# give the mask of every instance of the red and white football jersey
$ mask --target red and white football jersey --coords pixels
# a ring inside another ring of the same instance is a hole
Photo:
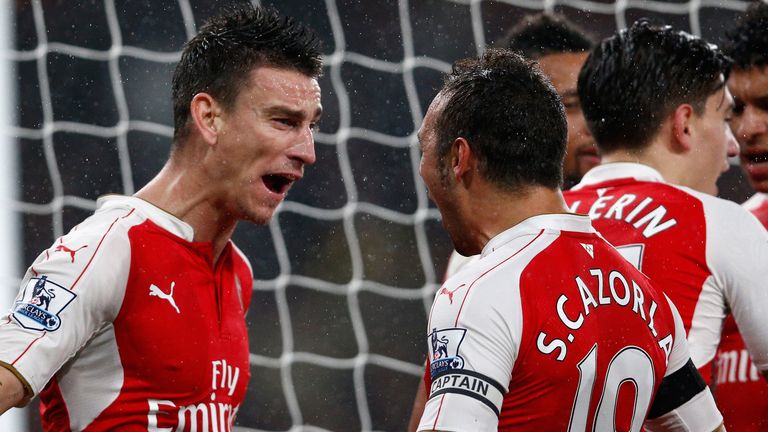
[[[768,228],[768,193],[756,193],[745,202],[743,203],[743,207],[754,214],[767,230]]]
[[[11,313],[0,322],[0,361],[21,377],[35,395],[40,394],[44,430],[230,431],[237,410],[244,397],[249,377],[249,351],[244,317],[252,289],[252,272],[246,259],[231,241],[214,264],[212,243],[193,242],[193,229],[184,222],[138,198],[114,196],[99,199],[97,212],[45,250],[28,270]]]
[[[735,203],[689,189],[665,183],[660,174],[649,166],[630,163],[609,163],[591,169],[578,185],[563,194],[571,211],[590,215],[593,226],[631,262],[652,279],[655,286],[664,291],[680,312],[687,333],[692,359],[707,381],[711,382],[711,368],[721,336],[723,321],[728,310],[732,313],[760,370],[768,370],[768,248],[768,235],[754,216]]]
[[[729,315],[723,328],[723,336],[717,353],[716,396],[717,404],[723,415],[726,428],[734,431],[759,432],[768,430],[768,383],[754,365],[750,357],[733,317]],[[768,229],[768,194],[757,193],[742,205],[754,214],[763,225]],[[763,261],[768,264],[768,257]]]
[[[475,431],[614,430],[639,431],[654,401],[663,379],[691,366],[682,322],[666,297],[651,286],[647,279],[594,231],[587,216],[559,214],[534,216],[494,237],[485,247],[478,261],[466,266],[444,283],[434,300],[427,328],[428,353],[426,381],[430,394],[418,429]],[[703,409],[693,421],[698,427],[714,429],[721,419],[703,382],[690,398],[706,401],[712,409]]]

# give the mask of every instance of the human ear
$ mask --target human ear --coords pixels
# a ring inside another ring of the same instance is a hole
[[[217,142],[220,131],[220,116],[221,110],[219,105],[215,99],[208,93],[201,92],[195,95],[190,104],[190,115],[194,124],[194,128],[207,144],[213,145]]]
[[[476,158],[468,141],[462,137],[454,139],[451,150],[451,167],[454,177],[457,182],[461,182],[464,180],[468,180],[468,175],[471,175],[475,167]]]
[[[680,104],[671,115],[672,129],[672,150],[677,153],[688,152],[693,148],[693,137],[694,119],[695,113],[693,107],[689,104]]]

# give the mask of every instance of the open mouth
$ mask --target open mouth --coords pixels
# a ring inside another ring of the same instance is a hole
[[[750,163],[755,164],[768,162],[768,153],[760,153],[762,154],[758,154],[744,155],[743,158]]]
[[[263,181],[265,185],[271,192],[279,194],[283,194],[287,192],[291,185],[294,181],[294,178],[285,175],[275,174],[269,174],[262,177]]]

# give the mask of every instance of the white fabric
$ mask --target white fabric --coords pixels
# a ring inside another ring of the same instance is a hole
[[[753,195],[742,204],[745,209],[751,211],[755,209],[759,208],[767,202],[768,202],[768,193],[764,193],[758,192]]]
[[[644,426],[647,431],[652,432],[706,432],[713,431],[722,424],[723,420],[722,416],[719,412],[709,388],[705,388],[699,393],[691,399],[676,409],[664,415],[652,420],[646,420]]]

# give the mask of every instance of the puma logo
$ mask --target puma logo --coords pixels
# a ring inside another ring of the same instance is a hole
[[[441,287],[440,292],[439,290],[438,296],[444,294],[448,296],[450,304],[452,304],[453,300],[453,296],[456,291],[465,286],[466,286],[466,284],[462,284],[452,290],[449,290],[449,289],[445,287]]]
[[[75,258],[75,254],[80,250],[87,247],[87,245],[84,245],[74,250],[62,244],[60,244],[55,248],[55,252],[66,252],[70,254],[71,258],[71,262],[74,263]]]
[[[149,290],[149,295],[158,297],[162,299],[167,300],[176,311],[177,313],[181,313],[175,302],[173,298],[173,293],[175,284],[172,280],[170,288],[170,293],[163,292],[160,288],[153,284],[150,285]]]

